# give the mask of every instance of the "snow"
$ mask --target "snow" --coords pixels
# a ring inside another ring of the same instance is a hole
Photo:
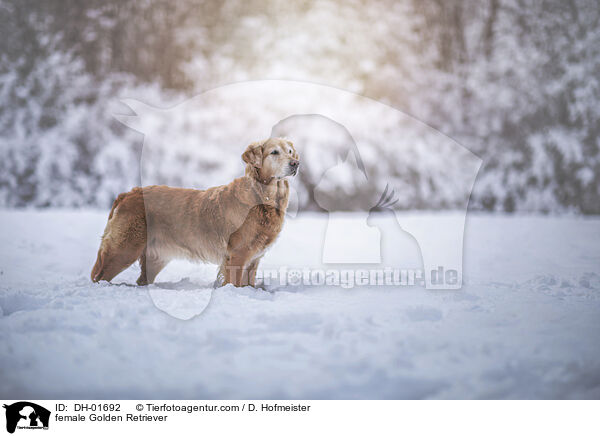
[[[6,398],[456,398],[600,398],[600,218],[540,217],[468,214],[464,245],[464,284],[462,290],[432,291],[420,287],[358,286],[351,289],[326,286],[267,286],[268,291],[228,286],[211,290],[215,267],[182,262],[171,263],[148,289],[132,286],[140,270],[136,265],[115,278],[115,284],[92,284],[88,278],[108,212],[91,210],[2,210],[0,216],[0,396]],[[326,215],[300,213],[295,219],[289,219],[277,243],[264,259],[262,268],[278,267],[286,262],[293,265],[318,265]],[[410,214],[404,218],[435,222],[441,229],[453,214]],[[393,220],[391,214],[376,219]]]

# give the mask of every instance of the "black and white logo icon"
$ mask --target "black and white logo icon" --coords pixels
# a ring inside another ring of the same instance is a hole
[[[43,407],[31,402],[22,401],[7,405],[2,405],[6,410],[6,430],[10,433],[14,433],[16,429],[48,429],[50,415],[50,411]]]

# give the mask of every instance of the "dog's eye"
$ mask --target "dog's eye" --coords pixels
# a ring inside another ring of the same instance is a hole
[[[278,155],[279,153],[279,151],[278,150],[274,150],[269,154],[274,155]]]

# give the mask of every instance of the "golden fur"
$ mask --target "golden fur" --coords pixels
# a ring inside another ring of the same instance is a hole
[[[163,186],[136,187],[129,192],[120,194],[113,204],[91,275],[91,281],[110,280],[137,260],[141,261],[141,274],[137,281],[138,285],[152,284],[156,276],[172,258],[183,258],[212,263],[220,265],[217,281],[223,284],[231,283],[236,286],[255,285],[255,275],[260,260],[268,248],[276,239],[282,228],[289,195],[289,186],[286,178],[295,174],[299,165],[298,156],[291,142],[280,138],[271,138],[265,141],[251,144],[241,156],[246,165],[245,176],[236,179],[227,185],[201,190],[174,188]]]

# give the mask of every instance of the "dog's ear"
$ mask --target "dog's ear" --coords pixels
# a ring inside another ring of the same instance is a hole
[[[246,163],[251,165],[256,168],[262,168],[263,143],[253,143],[248,146],[246,150],[242,155],[242,160]]]

